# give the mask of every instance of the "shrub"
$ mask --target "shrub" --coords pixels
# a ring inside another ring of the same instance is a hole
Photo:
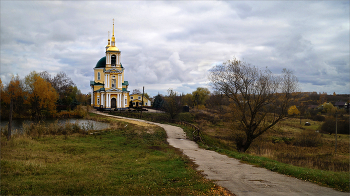
[[[325,122],[321,125],[321,131],[324,132],[328,133],[330,134],[335,133],[336,125],[336,119],[333,117],[328,117]],[[337,128],[337,132],[341,134],[349,134],[349,118],[343,117],[338,117]]]
[[[295,146],[308,147],[314,147],[322,145],[322,141],[323,142],[320,134],[312,130],[304,130],[297,134],[295,140],[294,139],[294,144]]]
[[[317,121],[325,121],[326,119],[324,116],[320,115],[317,115],[313,116],[312,120]]]
[[[274,136],[271,138],[273,144],[274,143],[278,143],[283,142],[287,144],[291,144],[291,143],[294,139],[295,138],[283,137],[278,137]]]

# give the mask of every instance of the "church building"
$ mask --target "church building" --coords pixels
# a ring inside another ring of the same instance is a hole
[[[128,81],[124,81],[124,68],[121,63],[121,51],[115,46],[114,27],[114,19],[113,22],[113,30],[111,42],[108,35],[108,45],[104,48],[106,48],[105,56],[100,59],[97,63],[94,69],[94,81],[90,81],[91,91],[91,105],[95,108],[102,108],[106,110],[117,109],[124,109],[129,107],[129,100],[130,102],[128,87]]]

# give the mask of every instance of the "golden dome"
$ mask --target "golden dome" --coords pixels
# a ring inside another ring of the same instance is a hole
[[[119,51],[119,49],[118,48],[114,46],[110,46],[107,50],[108,51]]]

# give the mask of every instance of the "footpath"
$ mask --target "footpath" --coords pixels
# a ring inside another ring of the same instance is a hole
[[[182,128],[170,125],[151,122],[143,120],[115,116],[97,112],[99,114],[115,118],[137,121],[156,125],[162,127],[166,131],[168,139],[167,140],[170,145],[183,151],[183,153],[199,166],[197,169],[203,173],[208,179],[213,180],[220,186],[224,187],[237,196],[282,196],[286,195],[307,196],[349,196],[350,193],[341,192],[330,188],[320,186],[316,184],[273,172],[264,168],[256,167],[252,165],[241,163],[239,160],[222,155],[216,152],[199,148],[196,143],[187,139],[185,133]]]

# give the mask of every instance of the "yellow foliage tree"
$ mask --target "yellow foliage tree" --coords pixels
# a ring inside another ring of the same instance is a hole
[[[3,91],[3,87],[4,89],[3,84],[1,78],[0,79],[0,91],[2,94]]]
[[[299,115],[300,113],[300,112],[294,104],[293,106],[289,107],[288,111],[288,115]]]
[[[322,111],[323,113],[327,113],[331,114],[336,112],[336,108],[334,107],[332,103],[328,102],[330,103],[324,102],[322,105],[323,110]]]
[[[3,88],[2,81],[0,85],[1,87],[1,93],[2,101],[8,106],[9,106],[9,118],[8,133],[7,135],[8,141],[11,137],[11,130],[13,113],[17,114],[20,117],[21,105],[22,107],[25,100],[26,93],[24,90],[23,85],[21,81],[18,76],[13,76],[8,86],[4,89]]]
[[[34,118],[39,118],[42,114],[42,110],[47,111],[47,115],[52,115],[56,113],[56,107],[55,102],[56,102],[58,98],[58,94],[54,88],[52,87],[50,83],[41,77],[40,76],[40,75],[35,72],[31,72],[25,79],[26,84],[29,91],[29,100],[31,104],[32,108],[32,114]]]

